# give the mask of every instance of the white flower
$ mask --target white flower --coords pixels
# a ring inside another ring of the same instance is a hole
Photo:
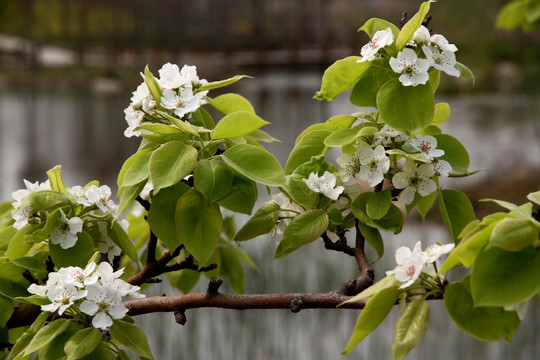
[[[392,182],[395,188],[400,189],[405,189],[401,192],[400,199],[405,204],[410,204],[414,199],[415,193],[417,192],[422,196],[426,196],[436,191],[437,187],[436,183],[430,178],[435,175],[435,170],[433,164],[423,164],[417,168],[413,160],[407,160],[404,166],[403,171],[393,175]]]
[[[343,192],[344,188],[343,186],[336,186],[336,176],[326,170],[320,178],[317,173],[313,172],[309,175],[308,179],[301,179],[305,182],[309,189],[315,192],[320,193],[333,200],[337,200],[340,194]]]
[[[384,180],[384,175],[389,171],[390,161],[386,155],[384,147],[379,145],[373,149],[367,144],[363,142],[359,142],[357,152],[360,165],[359,171],[356,177],[364,181],[368,182],[369,186],[373,187],[380,183]]]
[[[403,283],[400,287],[400,289],[406,288],[415,282],[419,277],[424,265],[424,260],[421,251],[421,243],[417,242],[412,252],[408,247],[401,247],[396,250],[395,258],[397,265],[395,269],[386,273],[388,275],[394,274],[397,280]]]
[[[96,185],[92,185],[85,189],[85,193],[86,197],[91,204],[95,204],[102,212],[104,214],[117,210],[117,206],[110,198],[112,193],[110,187],[106,185],[103,185],[98,188]]]
[[[407,134],[396,130],[385,124],[375,135],[376,138],[375,143],[380,145],[387,146],[394,142],[404,142],[409,138]]]
[[[142,110],[145,112],[149,112],[153,110],[157,105],[151,94],[146,82],[143,81],[132,94],[130,106],[132,108],[135,110]]]
[[[431,43],[436,45],[440,50],[445,51],[455,52],[458,50],[456,46],[454,44],[450,44],[446,38],[442,35],[438,34],[434,34],[436,35],[431,36]]]
[[[91,262],[93,263],[88,264],[85,269],[78,267],[70,266],[66,268],[62,268],[57,272],[60,281],[66,284],[72,284],[79,288],[83,288],[87,285],[90,285],[96,283],[98,279],[98,275],[93,273],[96,267],[96,262]]]
[[[11,203],[14,209],[11,213],[12,217],[15,221],[13,225],[14,228],[19,230],[28,224],[28,221],[33,209],[29,206],[22,208],[21,207],[24,202],[28,196],[32,193],[44,190],[51,190],[50,182],[47,180],[41,183],[38,182],[32,183],[24,179],[24,183],[27,189],[21,189],[17,190],[12,193],[12,198],[15,200]]]
[[[433,158],[441,156],[445,154],[444,150],[437,149],[437,141],[434,137],[429,135],[425,136],[418,135],[417,133],[416,138],[409,139],[408,143],[413,149],[418,151],[429,160],[433,160]]]
[[[390,27],[386,28],[388,29],[378,31],[376,32],[370,42],[363,46],[361,50],[362,59],[357,61],[358,62],[370,61],[374,60],[379,50],[386,46],[391,45],[394,39],[393,34]]]
[[[81,204],[85,206],[91,206],[94,204],[93,203],[89,201],[86,195],[85,190],[82,186],[77,185],[67,189],[68,193],[72,196],[77,198],[76,201],[79,204]]]
[[[357,150],[352,154],[343,154],[337,158],[337,163],[343,168],[344,172],[340,172],[340,176],[343,181],[347,182],[351,176],[355,177],[361,169],[361,165],[359,155]]]
[[[428,62],[436,69],[442,71],[451,76],[458,77],[462,74],[455,68],[456,62],[456,58],[455,53],[447,50],[440,50],[434,46],[423,46],[422,48]]]
[[[40,306],[43,311],[54,312],[58,310],[58,314],[62,315],[64,311],[74,304],[76,300],[80,299],[86,296],[87,292],[86,290],[80,290],[72,284],[62,284],[49,288],[47,292],[47,297],[53,302],[50,304]]]
[[[77,241],[77,233],[82,232],[83,225],[83,221],[78,217],[74,217],[69,220],[60,208],[60,217],[57,225],[50,235],[50,239],[52,244],[59,245],[63,249],[67,249],[73,247]]]
[[[84,313],[93,316],[92,325],[96,328],[106,330],[113,324],[112,319],[122,319],[128,311],[121,301],[115,288],[109,285],[94,284],[87,286],[87,291],[86,300],[80,304],[79,309]]]
[[[451,165],[448,162],[444,160],[438,160],[434,165],[436,173],[436,175],[444,177],[448,177],[449,174],[452,169]]]
[[[429,78],[428,71],[429,67],[429,63],[427,60],[418,58],[415,51],[408,48],[406,48],[398,53],[397,58],[391,58],[389,62],[392,69],[395,73],[401,74],[399,81],[405,86],[416,86],[420,84],[425,84]]]
[[[447,244],[443,245],[436,244],[432,245],[425,249],[426,250],[422,252],[422,255],[426,264],[430,264],[434,262],[439,259],[442,255],[449,253],[455,246],[452,242],[451,244]]]
[[[163,108],[174,110],[175,115],[181,119],[187,114],[191,113],[195,111],[202,105],[206,103],[204,98],[201,93],[193,94],[193,89],[190,87],[186,87],[178,92],[173,90],[164,89],[163,95],[161,100]]]
[[[12,211],[11,213],[12,217],[15,221],[13,225],[14,228],[18,230],[22,229],[22,228],[28,224],[30,214],[31,214],[33,209],[29,206],[26,207],[17,209]]]
[[[99,241],[98,248],[100,252],[107,255],[109,262],[113,262],[114,258],[122,254],[122,249],[109,238],[107,229],[108,223],[106,222],[100,222],[98,226],[102,236],[101,240]],[[123,224],[128,221],[124,219],[120,219],[122,220],[118,220],[119,224],[124,228]],[[127,229],[124,229],[126,232],[127,234]]]
[[[110,264],[106,262],[101,262],[96,270],[96,274],[100,277],[100,283],[104,285],[105,284],[114,282],[116,278],[117,279],[123,274],[124,270],[125,269],[121,269],[115,272],[114,271],[114,270]]]
[[[184,65],[181,70],[180,73],[183,79],[186,86],[190,86],[203,84],[207,82],[205,79],[199,79],[198,74],[197,76],[196,66],[194,66]]]
[[[282,193],[280,193],[272,196],[271,200],[277,203],[283,211],[280,212],[280,216],[284,218],[277,223],[273,233],[274,233],[281,234],[284,230],[290,223],[292,218],[300,213],[304,212],[304,210],[301,206],[294,202],[293,202],[286,196]],[[293,211],[286,211],[291,210]]]
[[[158,72],[160,77],[157,81],[162,89],[177,89],[185,84],[185,79],[181,76],[180,71],[178,65],[174,64],[166,63],[162,67]]]
[[[415,32],[413,36],[413,40],[417,45],[421,46],[427,44],[431,41],[431,36],[429,31],[425,26],[421,25]]]
[[[128,128],[124,132],[124,136],[129,138],[134,136],[138,137],[143,133],[139,130],[134,130],[139,126],[140,126],[144,118],[144,112],[140,110],[136,110],[131,107],[124,109],[125,119],[128,124]]]

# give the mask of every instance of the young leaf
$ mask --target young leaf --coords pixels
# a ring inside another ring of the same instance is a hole
[[[325,130],[315,130],[306,134],[298,141],[290,154],[285,167],[285,173],[288,175],[293,173],[297,167],[310,161],[311,157],[323,154],[326,148],[324,141],[331,133],[331,131]]]
[[[491,244],[502,249],[509,251],[520,251],[533,244],[538,239],[539,229],[533,225],[530,221],[508,217],[497,224],[493,230],[491,240]]]
[[[205,159],[200,161],[199,161],[194,171],[194,187],[204,195],[208,202],[212,203],[223,198],[231,192],[234,175],[224,163],[215,159],[209,160]]]
[[[319,100],[327,100],[329,101],[335,99],[338,95],[352,87],[370,66],[369,62],[356,63],[362,58],[357,56],[352,56],[338,60],[328,68],[324,72],[320,91],[316,93],[315,98]]]
[[[428,321],[430,309],[429,306],[425,300],[415,299],[408,305],[400,318],[396,323],[394,341],[392,347],[392,352],[395,360],[401,360],[413,349],[420,340],[428,328]]]
[[[192,146],[183,144],[179,142],[172,141],[163,145],[152,153],[150,160],[150,178],[154,187],[154,194],[158,193],[160,189],[176,184],[186,176],[190,174],[197,162],[198,151]]]
[[[381,192],[376,193],[367,201],[366,208],[366,213],[371,219],[378,220],[384,217],[388,212],[392,204],[392,200],[390,188],[386,190]]]
[[[160,115],[164,117],[174,125],[174,126],[165,125],[161,124],[154,124],[142,125],[138,128],[146,129],[154,132],[160,134],[166,134],[164,135],[183,133],[189,135],[199,136],[199,134],[195,128],[188,122],[180,119],[165,112],[157,110],[156,112]]]
[[[137,254],[137,250],[129,237],[121,226],[118,222],[114,221],[108,229],[108,235],[115,244],[119,246],[122,250],[124,254],[125,254],[136,263],[138,262]]]
[[[405,46],[413,37],[415,32],[419,28],[427,14],[430,8],[430,1],[425,1],[427,2],[422,3],[418,12],[403,26],[396,39],[396,46],[398,50],[402,50]]]
[[[118,208],[117,208],[115,220],[125,211],[126,211],[140,194],[143,190],[147,182],[147,180],[142,181],[142,182],[135,185],[124,188],[120,196],[120,200]]]
[[[53,340],[57,336],[64,332],[70,324],[70,320],[66,319],[57,319],[39,330],[35,335],[31,341],[23,352],[24,356],[29,355],[45,346]]]
[[[464,332],[477,339],[484,341],[496,341],[504,338],[511,339],[513,334],[521,323],[515,311],[505,311],[503,307],[476,306],[473,301],[469,287],[469,277],[458,283],[453,283],[446,287],[444,297],[444,304],[449,315],[452,319]]]
[[[358,226],[362,234],[368,243],[374,248],[377,253],[378,259],[382,258],[384,254],[384,243],[381,235],[378,229],[369,226],[362,223],[363,222],[358,222]]]
[[[162,94],[161,88],[157,82],[157,81],[153,75],[150,71],[148,65],[145,67],[144,74],[144,79],[147,86],[156,104],[161,104],[161,100]]]
[[[270,201],[262,204],[260,208],[256,212],[244,225],[236,234],[234,237],[234,241],[243,241],[248,240],[260,235],[265,234],[270,232],[276,224],[279,214],[281,210],[279,205],[275,201]]]
[[[157,194],[153,196],[151,206],[148,213],[147,220],[152,230],[155,234],[167,247],[172,253],[181,243],[177,230],[175,215],[177,204],[182,195],[183,195],[191,188],[186,184],[181,182],[170,187],[163,189]]]
[[[392,287],[381,290],[368,300],[357,321],[349,342],[343,352],[344,355],[349,354],[358,343],[359,343],[378,327],[378,326],[386,317],[395,304],[399,296],[400,292],[397,287]]]
[[[276,251],[275,258],[280,258],[294,251],[304,245],[314,241],[319,238],[324,231],[328,228],[329,221],[327,213],[320,209],[312,209],[295,217],[284,231],[282,239]]]
[[[468,67],[461,63],[457,62],[456,63],[455,68],[459,71],[461,75],[473,81],[473,87],[475,84],[475,77],[471,70]]]
[[[475,220],[475,216],[474,211],[470,202],[466,195],[457,190],[441,190],[439,194],[439,206],[441,215],[450,235],[455,243],[458,244],[458,236],[464,227],[471,221]]]
[[[224,161],[232,168],[248,178],[252,180],[265,185],[281,187],[286,185],[286,180],[280,164],[273,156],[264,149],[253,145],[245,144],[240,144],[233,147],[224,152],[221,156]]]
[[[477,258],[474,266],[471,278],[471,290],[475,306],[511,306],[526,301],[535,295],[540,291],[540,255],[538,251],[531,247],[525,249],[519,252],[510,252],[494,247],[492,247],[480,253]]]
[[[446,122],[451,116],[450,115],[450,108],[448,104],[449,103],[442,102],[441,103],[437,103],[435,106],[435,110],[433,120],[431,124],[435,126],[439,126]]]
[[[15,344],[11,350],[8,360],[13,360],[28,359],[31,354],[25,355],[25,351],[35,335],[40,329],[48,318],[51,313],[45,312],[41,312],[40,314],[32,324],[17,340]]]
[[[289,181],[289,195],[291,196],[292,200],[305,208],[317,208],[319,203],[320,198],[320,194],[310,190],[306,183],[302,179],[291,177]]]
[[[137,163],[136,168],[130,171],[130,175],[126,178],[128,182],[133,182],[132,177],[134,176],[142,179],[141,181],[148,178],[148,164],[151,153],[154,149],[144,149],[137,152],[129,157],[123,164],[118,176],[117,180],[117,184],[119,188],[119,192],[120,194],[124,185],[124,181],[127,173],[135,163]],[[142,158],[147,160],[139,160]],[[146,170],[146,174],[144,173]]]
[[[222,227],[222,217],[218,204],[208,204],[203,195],[195,189],[191,189],[179,199],[176,209],[176,227],[181,241],[185,246],[187,250],[197,261],[199,265],[204,266],[214,251],[218,243]]]
[[[350,96],[351,103],[360,107],[376,107],[376,100],[379,89],[388,81],[399,76],[390,67],[387,59],[377,58],[370,62],[370,66],[362,75],[356,84],[355,84]]]
[[[234,112],[245,111],[255,114],[255,110],[249,101],[245,98],[240,95],[232,93],[228,93],[219,96],[211,100],[209,104],[222,114],[226,115]]]
[[[388,21],[377,18],[371,18],[361,27],[357,31],[363,31],[371,38],[373,38],[374,34],[378,31],[384,30],[390,27],[395,40],[398,35],[400,31],[398,27]]]
[[[228,114],[219,121],[214,129],[212,136],[213,140],[222,139],[227,139],[244,136],[270,123],[255,115],[253,112],[247,111],[239,111]]]
[[[421,129],[430,124],[433,119],[434,111],[434,100],[432,88],[429,84],[413,86],[403,86],[398,79],[393,79],[386,82],[380,89],[377,94],[377,106],[381,116],[388,125],[396,130],[409,133]]]
[[[114,320],[113,324],[110,328],[110,332],[112,339],[124,346],[132,352],[142,357],[150,359],[154,359],[151,352],[146,336],[140,328],[123,320]]]
[[[206,91],[207,90],[211,90],[227,86],[232,84],[242,79],[243,78],[251,78],[250,76],[244,75],[236,75],[236,76],[223,80],[220,81],[210,82],[203,84],[198,88],[197,88],[196,92]]]
[[[100,330],[95,328],[86,328],[81,330],[76,333],[65,343],[64,350],[67,356],[67,360],[76,360],[80,359],[93,352],[100,343],[102,339],[102,335]]]
[[[52,189],[53,190],[66,194],[67,194],[67,190],[64,182],[61,175],[62,170],[60,165],[58,165],[46,172]]]
[[[440,160],[444,160],[449,162],[452,167],[453,171],[457,171],[467,173],[470,161],[469,154],[465,148],[458,140],[451,136],[446,134],[437,134],[433,136],[437,139],[437,148],[444,150],[445,154],[438,159]]]
[[[13,300],[6,296],[0,294],[0,328],[3,328],[8,320],[9,320],[13,312],[14,308]]]
[[[8,259],[12,260],[20,257],[25,256],[32,246],[33,244],[25,241],[25,236],[28,232],[30,234],[43,226],[43,224],[38,224],[34,225],[27,225],[21,229],[16,232],[11,239],[8,245],[7,250],[5,254]]]

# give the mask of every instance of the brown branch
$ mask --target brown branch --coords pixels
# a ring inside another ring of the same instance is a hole
[[[157,312],[171,312],[184,313],[185,310],[195,308],[219,308],[239,310],[258,309],[286,309],[297,312],[303,309],[332,309],[352,297],[335,292],[329,292],[327,293],[299,293],[277,294],[226,294],[192,293],[184,295],[174,296],[157,296],[124,302],[124,305],[129,309],[128,315],[133,316]],[[360,301],[344,304],[339,308],[354,309],[363,309],[365,305],[365,301]],[[185,317],[178,320],[185,321]]]

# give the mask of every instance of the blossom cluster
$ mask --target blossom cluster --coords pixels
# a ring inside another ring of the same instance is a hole
[[[422,272],[434,277],[436,273],[433,264],[443,255],[450,252],[454,248],[454,244],[447,244],[443,245],[435,244],[430,246],[424,251],[421,250],[421,243],[419,240],[412,250],[406,247],[402,247],[398,248],[395,254],[395,258],[397,265],[395,269],[386,272],[387,277],[393,274],[398,281],[402,282],[400,289],[406,288],[415,283],[420,276]]]
[[[209,91],[197,91],[197,88],[208,82],[204,79],[199,79],[195,66],[184,65],[181,70],[176,64],[165,63],[159,71],[159,77],[155,79],[161,90],[161,98],[159,103],[154,99],[146,82],[144,80],[132,94],[130,105],[124,111],[125,116],[128,126],[124,133],[125,137],[140,136],[143,130],[137,129],[143,122],[163,122],[168,123],[167,119],[157,116],[156,110],[160,109],[162,110],[169,111],[180,119],[184,118],[195,111],[202,105],[207,104],[206,96]]]
[[[61,204],[55,209],[37,211],[25,202],[29,195],[42,191],[53,191],[49,181],[32,183],[24,179],[26,189],[19,189],[12,193],[13,198],[11,215],[14,220],[13,227],[19,231],[30,224],[44,223],[57,210],[58,214],[55,226],[49,234],[50,243],[58,245],[63,249],[69,249],[76,245],[79,234],[93,225],[86,225],[84,221],[91,220],[94,225],[98,216],[101,221],[97,221],[97,227],[101,236],[98,240],[98,247],[101,252],[108,255],[110,262],[116,256],[121,255],[121,249],[109,238],[107,228],[114,217],[115,212],[119,206],[111,199],[112,194],[109,186],[105,185],[100,186],[90,185],[86,187],[76,186],[66,189],[70,199],[65,204]],[[126,232],[129,225],[126,219],[119,219],[118,222]],[[73,210],[70,201],[81,205],[79,209]]]
[[[458,49],[454,44],[450,44],[446,38],[442,35],[438,34],[431,35],[428,29],[422,25],[414,34],[412,39],[403,50],[399,51],[396,57],[391,57],[389,60],[390,67],[395,73],[400,74],[399,79],[403,86],[416,86],[420,84],[425,84],[429,79],[429,75],[428,71],[432,68],[444,72],[450,76],[459,77],[461,72],[455,67],[457,63],[455,53]],[[381,54],[385,47],[392,45],[394,41],[394,37],[390,27],[386,28],[388,29],[377,31],[374,35],[370,42],[362,47],[361,52],[362,58],[358,62],[372,61]]]
[[[49,312],[57,312],[61,315],[72,307],[77,307],[82,313],[92,316],[92,326],[106,331],[112,324],[112,319],[122,319],[129,310],[122,303],[123,297],[136,298],[141,298],[145,296],[137,292],[141,289],[137,286],[133,286],[119,278],[123,273],[123,269],[115,272],[109,263],[103,262],[98,265],[94,262],[90,262],[85,269],[72,266],[60,269],[56,272],[51,272],[45,285],[31,284],[28,289],[28,293],[48,298],[51,302],[50,304],[42,305],[41,310]]]

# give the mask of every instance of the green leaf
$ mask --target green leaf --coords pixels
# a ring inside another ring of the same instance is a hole
[[[34,210],[39,211],[44,210],[49,211],[58,207],[71,204],[69,197],[65,194],[56,191],[50,190],[42,190],[29,194],[28,196],[24,201],[20,208],[23,208],[29,206]]]
[[[379,260],[384,254],[384,243],[381,235],[378,229],[368,226],[359,221],[358,226],[362,234],[368,243],[376,250],[378,258]]]
[[[392,352],[395,360],[401,360],[416,346],[428,328],[428,321],[430,309],[426,301],[424,300],[415,299],[408,305],[400,318],[396,323],[394,341],[392,347]]]
[[[181,243],[177,230],[175,215],[177,204],[182,195],[183,195],[191,188],[186,184],[181,182],[170,187],[163,189],[158,194],[153,196],[151,206],[148,213],[147,220],[150,227],[154,233],[166,246],[172,253]]]
[[[159,134],[177,134],[182,132],[181,130],[176,127],[170,125],[162,124],[140,124],[136,129],[136,130],[140,130],[141,129],[146,130]],[[197,134],[197,132],[190,127],[195,134]]]
[[[149,176],[149,160],[153,149],[147,149],[143,150],[140,150],[128,158],[123,164],[118,176],[117,180],[117,184],[119,188],[119,194],[123,191],[122,187],[128,186],[127,184],[135,185],[148,178]],[[141,179],[139,182],[133,182],[133,178]],[[128,172],[129,170],[129,175],[125,176]]]
[[[316,93],[315,98],[319,100],[333,100],[341,93],[349,89],[359,80],[362,75],[370,66],[368,62],[356,63],[362,58],[357,56],[351,56],[338,60],[328,68],[324,72],[320,91]]]
[[[501,307],[496,307],[476,306],[473,301],[469,287],[469,279],[468,277],[459,283],[453,283],[446,287],[444,295],[444,304],[449,315],[456,324],[466,333],[475,338],[484,341],[496,341],[504,338],[511,339],[513,334],[521,323],[515,311],[506,311]]]
[[[92,256],[94,252],[94,244],[93,239],[85,230],[77,234],[78,239],[74,246],[67,249],[63,249],[58,245],[53,244],[49,241],[49,249],[51,257],[54,263],[58,267],[78,266],[84,268],[87,264],[88,261]]]
[[[48,171],[47,170],[47,174],[50,184],[52,190],[67,194],[67,190],[64,182],[61,175],[62,170],[60,165],[56,165],[56,166]]]
[[[384,30],[390,27],[394,37],[394,40],[398,35],[400,31],[398,27],[388,21],[377,18],[371,18],[361,27],[357,31],[364,31],[371,38],[373,38],[374,34],[378,31]]]
[[[157,81],[153,75],[150,71],[148,65],[145,67],[144,74],[144,79],[147,86],[156,104],[161,104],[161,100],[162,94],[161,88],[157,82]]]
[[[64,346],[67,341],[72,336],[79,330],[83,328],[81,325],[70,322],[69,327],[61,334],[57,336],[46,346],[39,350],[38,354],[38,358],[42,360],[55,360],[65,358]]]
[[[533,202],[538,205],[540,205],[540,191],[535,191],[537,192],[530,193],[527,195],[527,199]]]
[[[108,235],[112,241],[122,249],[123,253],[127,255],[131,259],[137,263],[138,262],[137,251],[136,247],[131,241],[131,240],[124,230],[118,222],[114,221],[108,229],[107,228]]]
[[[30,284],[22,275],[25,269],[9,262],[0,264],[0,294],[1,294],[9,298],[23,297],[28,295],[27,289]]]
[[[171,134],[177,134],[181,132],[190,135],[199,136],[198,131],[188,122],[171,115],[166,112],[161,111],[157,110],[157,114],[161,115],[173,124],[175,126],[171,126],[159,124],[141,125],[140,128],[147,129],[159,134],[163,134],[167,135]]]
[[[473,81],[473,87],[475,84],[475,77],[471,70],[468,67],[461,63],[457,62],[456,63],[455,68],[459,71],[461,75]]]
[[[471,221],[475,220],[475,213],[469,200],[465,194],[457,190],[441,190],[439,194],[439,206],[441,215],[450,235],[455,243],[458,244],[458,236],[465,226]]]
[[[245,214],[250,215],[257,199],[257,187],[255,182],[251,180],[235,174],[231,191],[227,196],[220,200],[218,200],[218,204],[232,211]]]
[[[101,330],[94,328],[86,328],[79,331],[69,339],[66,343],[64,347],[65,354],[67,355],[67,360],[77,360],[82,358],[92,353],[101,342],[102,338]]]
[[[0,328],[3,328],[12,315],[14,309],[14,305],[12,300],[8,297],[0,294]]]
[[[370,62],[370,66],[362,75],[356,84],[355,84],[350,96],[351,103],[360,107],[376,107],[377,103],[376,102],[377,94],[380,88],[388,81],[398,77],[398,75],[391,68],[387,59],[377,58]]]
[[[226,242],[222,241],[218,249],[219,249],[221,258],[220,271],[220,276],[227,277],[230,279],[231,285],[235,293],[244,293],[244,272],[240,258],[238,253],[239,249]]]
[[[154,187],[154,195],[158,193],[160,189],[176,184],[186,176],[190,174],[197,162],[198,152],[194,147],[173,141],[162,145],[152,153],[150,160],[150,178]]]
[[[243,226],[236,234],[234,237],[234,241],[243,241],[251,239],[263,234],[269,233],[275,226],[281,210],[279,205],[275,201],[270,201],[262,204],[260,208],[255,213]]]
[[[404,222],[404,218],[403,214],[399,208],[392,203],[387,213],[381,219],[375,220],[368,216],[366,212],[367,203],[375,195],[371,192],[365,192],[358,196],[353,202],[351,206],[351,209],[355,217],[365,224],[372,227],[383,230],[392,231],[397,234],[397,233],[401,232]]]
[[[527,4],[528,0],[518,0],[516,1],[512,1],[508,3],[499,11],[495,26],[498,29],[502,29],[511,30],[521,26],[527,22],[526,9]]]
[[[392,203],[392,198],[390,189],[381,192],[377,192],[367,201],[366,208],[366,213],[371,219],[378,220],[384,217],[388,212]]]
[[[431,209],[434,203],[437,198],[438,194],[437,192],[434,192],[424,197],[420,197],[420,198],[416,204],[416,207],[421,216],[423,221],[424,221],[428,211]]]
[[[110,332],[112,339],[116,341],[134,353],[142,357],[150,359],[154,359],[151,352],[147,339],[143,331],[137,326],[122,320],[114,320],[113,324],[110,328]]]
[[[208,202],[212,203],[225,197],[231,192],[234,175],[224,163],[215,159],[209,160],[205,159],[200,161],[199,161],[194,171],[194,187],[204,195]]]
[[[393,288],[398,288],[402,283],[395,279],[395,275],[391,275],[383,278],[377,282],[353,297],[339,305],[340,306],[346,303],[356,302],[373,296],[378,293],[386,289]]]
[[[431,125],[438,126],[442,125],[444,123],[451,117],[450,112],[450,108],[448,104],[449,103],[442,102],[441,103],[437,103],[435,106],[435,110],[433,120],[431,124]]]
[[[33,244],[25,241],[25,236],[27,233],[30,234],[43,226],[43,224],[37,224],[33,225],[27,225],[21,229],[16,232],[11,239],[8,245],[7,250],[5,254],[8,259],[12,260],[20,257],[25,256],[32,246]]]
[[[51,313],[45,312],[41,312],[36,319],[32,324],[17,340],[15,344],[11,350],[8,360],[19,359],[26,359],[30,357],[30,355],[25,356],[24,352],[36,333],[40,329],[47,319]]]
[[[247,135],[263,126],[270,124],[256,115],[252,112],[246,111],[237,111],[229,114],[222,118],[217,124],[213,132],[212,137],[214,140],[221,139],[228,139]]]
[[[184,244],[187,250],[197,261],[199,265],[204,266],[214,251],[218,243],[222,227],[222,217],[218,204],[212,204],[208,205],[202,194],[195,189],[191,189],[179,199],[176,209],[176,227],[182,243]]]
[[[232,84],[238,81],[243,78],[251,78],[250,76],[244,75],[236,75],[236,76],[223,80],[219,81],[211,82],[204,84],[197,88],[196,92],[206,91],[207,90],[211,90],[227,86]]]
[[[313,191],[307,186],[305,182],[298,178],[292,177],[289,181],[289,187],[288,192],[293,201],[297,203],[305,208],[315,208],[319,207],[320,194]]]
[[[24,237],[25,242],[31,242],[36,243],[47,240],[58,225],[58,222],[61,217],[60,209],[56,209],[48,215],[46,222],[43,227],[39,228],[39,227],[34,230],[27,232]]]
[[[249,101],[245,98],[240,95],[232,93],[228,93],[217,97],[211,100],[209,104],[222,114],[226,115],[234,112],[245,111],[255,114],[255,110]]]
[[[279,187],[286,186],[286,180],[280,164],[271,154],[264,149],[257,146],[246,144],[240,144],[233,147],[224,152],[221,156],[224,161],[232,168],[248,178],[259,183],[266,185]]]
[[[509,251],[520,251],[533,244],[538,239],[539,229],[536,227],[528,220],[518,219],[508,217],[497,224],[493,230],[491,240],[491,244],[502,249]]]
[[[537,294],[540,290],[540,255],[538,251],[531,247],[525,249],[519,252],[510,252],[494,247],[480,253],[477,258],[474,266],[471,278],[471,290],[475,306],[508,306],[517,304],[526,301]]]
[[[397,287],[391,287],[380,291],[368,300],[357,321],[350,339],[343,353],[344,355],[349,354],[358,343],[359,343],[378,327],[386,317],[395,304],[399,296],[400,292]]]
[[[16,235],[19,230],[16,229],[11,225],[1,230],[0,231],[0,251],[5,251],[15,235]],[[23,239],[24,241],[24,234],[22,234]]]
[[[452,167],[453,171],[457,171],[467,173],[470,161],[469,155],[466,149],[458,140],[451,136],[446,134],[437,134],[433,136],[437,139],[437,148],[444,150],[445,154],[438,159],[440,160],[444,160],[449,162]]]
[[[314,130],[304,135],[295,145],[295,146],[291,152],[285,166],[285,173],[288,175],[293,173],[298,166],[310,161],[311,157],[323,154],[326,147],[323,141],[332,133],[327,130]]]
[[[430,0],[422,3],[418,12],[403,26],[398,35],[396,39],[396,46],[398,50],[402,50],[405,46],[413,37],[415,32],[419,28],[427,14],[430,8]]]
[[[490,201],[494,202],[498,205],[507,209],[517,216],[521,218],[529,221],[536,226],[540,228],[540,222],[531,216],[531,209],[526,210],[522,207],[516,205],[512,203],[506,201],[491,199],[483,199],[479,201]],[[529,205],[533,205],[530,202]]]
[[[192,124],[198,126],[200,126],[207,129],[212,129],[216,126],[215,125],[214,121],[211,115],[205,110],[201,108],[199,108],[194,112],[192,113],[193,119]]]
[[[378,131],[376,127],[371,127],[367,126],[366,127],[356,128],[352,129],[348,128],[336,131],[337,132],[332,133],[324,139],[324,144],[329,147],[340,147],[348,145],[354,142],[358,138],[362,136],[366,136],[375,134]]]
[[[435,70],[429,73],[429,82],[432,88],[434,93],[435,93],[438,88],[440,81],[440,72],[439,70]]]
[[[67,329],[70,324],[70,320],[66,319],[57,319],[40,329],[35,335],[22,354],[24,354],[24,356],[29,355],[38,350],[42,348],[48,344],[57,336],[63,333]]]
[[[314,241],[320,237],[323,232],[327,230],[329,223],[328,214],[324,211],[320,209],[311,209],[295,217],[284,231],[282,239],[276,251],[275,258],[280,258],[294,251],[304,245]]]
[[[393,79],[388,81],[382,86],[377,94],[377,106],[381,116],[389,126],[399,131],[410,133],[423,128],[432,122],[434,114],[434,100],[432,88],[429,84],[413,86],[403,86],[398,79]]]
[[[44,262],[37,258],[36,257],[26,256],[27,257],[22,257],[15,259],[14,258],[11,262],[16,265],[33,272],[47,272]]]
[[[81,359],[84,360],[117,360],[126,359],[122,356],[126,353],[122,350],[118,350],[118,356],[103,342],[101,342],[92,353]],[[144,357],[140,359],[145,359]]]
[[[148,180],[145,180],[140,183],[135,185],[123,188],[123,190],[121,194],[120,199],[119,205],[117,210],[115,220],[125,211],[126,211],[140,194],[144,188]]]

